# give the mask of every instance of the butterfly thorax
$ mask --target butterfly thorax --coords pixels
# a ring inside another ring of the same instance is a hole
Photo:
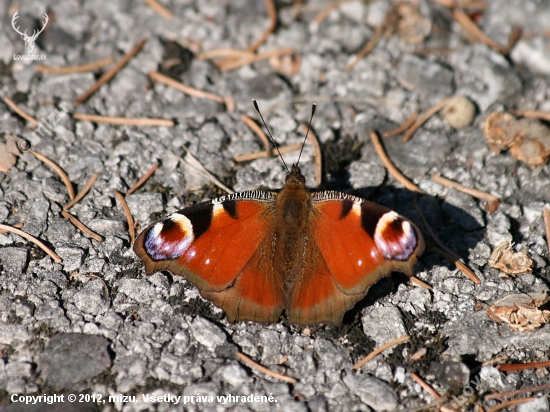
[[[286,289],[300,274],[303,267],[304,254],[307,244],[307,231],[309,219],[311,196],[304,184],[305,180],[295,164],[287,177],[285,185],[277,197],[276,206],[277,215],[275,221],[274,264],[275,270],[281,274]]]

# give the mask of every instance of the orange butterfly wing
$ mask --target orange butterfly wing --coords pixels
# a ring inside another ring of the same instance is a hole
[[[229,320],[255,320],[265,322],[276,322],[284,308],[282,289],[275,279],[273,269],[269,267],[269,259],[272,228],[269,222],[276,195],[268,192],[255,192],[238,193],[193,206],[168,216],[165,220],[152,225],[142,232],[138,238],[134,247],[136,254],[145,262],[147,275],[163,269],[184,277],[198,288],[202,296],[211,301],[225,311]]]
[[[382,277],[389,275],[393,270],[412,275],[414,265],[424,249],[424,243],[421,232],[413,223],[384,207],[343,193],[327,191],[313,194],[309,230],[309,237],[312,241],[306,252],[307,256],[302,275],[294,287],[287,310],[291,323],[311,323],[328,322],[339,324],[345,312],[366,295],[368,289]]]

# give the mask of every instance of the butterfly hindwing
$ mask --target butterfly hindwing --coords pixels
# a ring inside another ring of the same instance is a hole
[[[140,234],[134,248],[136,253],[144,262],[148,274],[161,270],[168,270],[175,274],[182,275],[189,281],[198,287],[202,295],[226,311],[229,319],[254,319],[267,315],[272,323],[279,318],[272,313],[281,313],[283,309],[282,298],[280,288],[274,284],[274,278],[265,271],[265,256],[268,252],[263,244],[270,241],[266,239],[272,229],[269,222],[276,195],[270,192],[251,191],[238,193],[195,205],[172,214],[165,219],[149,227]]]

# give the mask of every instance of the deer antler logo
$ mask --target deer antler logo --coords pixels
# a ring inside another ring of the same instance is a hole
[[[26,30],[22,33],[16,25],[16,21],[18,17],[18,11],[16,11],[12,19],[12,26],[17,33],[20,34],[25,43],[26,54],[29,55],[31,54],[34,48],[36,40],[38,36],[45,28],[49,20],[47,13],[44,16],[44,21],[41,30],[34,30],[32,36],[27,36]]]

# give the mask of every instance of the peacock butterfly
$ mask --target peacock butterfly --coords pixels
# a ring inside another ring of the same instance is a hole
[[[309,192],[298,164],[294,164],[288,173],[283,187],[279,192],[249,191],[232,194],[185,208],[146,228],[137,238],[134,248],[135,252],[144,262],[147,275],[163,269],[184,277],[198,288],[202,296],[224,310],[230,322],[248,320],[266,323],[278,322],[284,310],[290,324],[341,323],[344,313],[365,296],[370,287],[380,279],[395,270],[412,276],[415,263],[424,250],[424,241],[420,230],[415,224],[391,210],[366,200],[336,191]]]

